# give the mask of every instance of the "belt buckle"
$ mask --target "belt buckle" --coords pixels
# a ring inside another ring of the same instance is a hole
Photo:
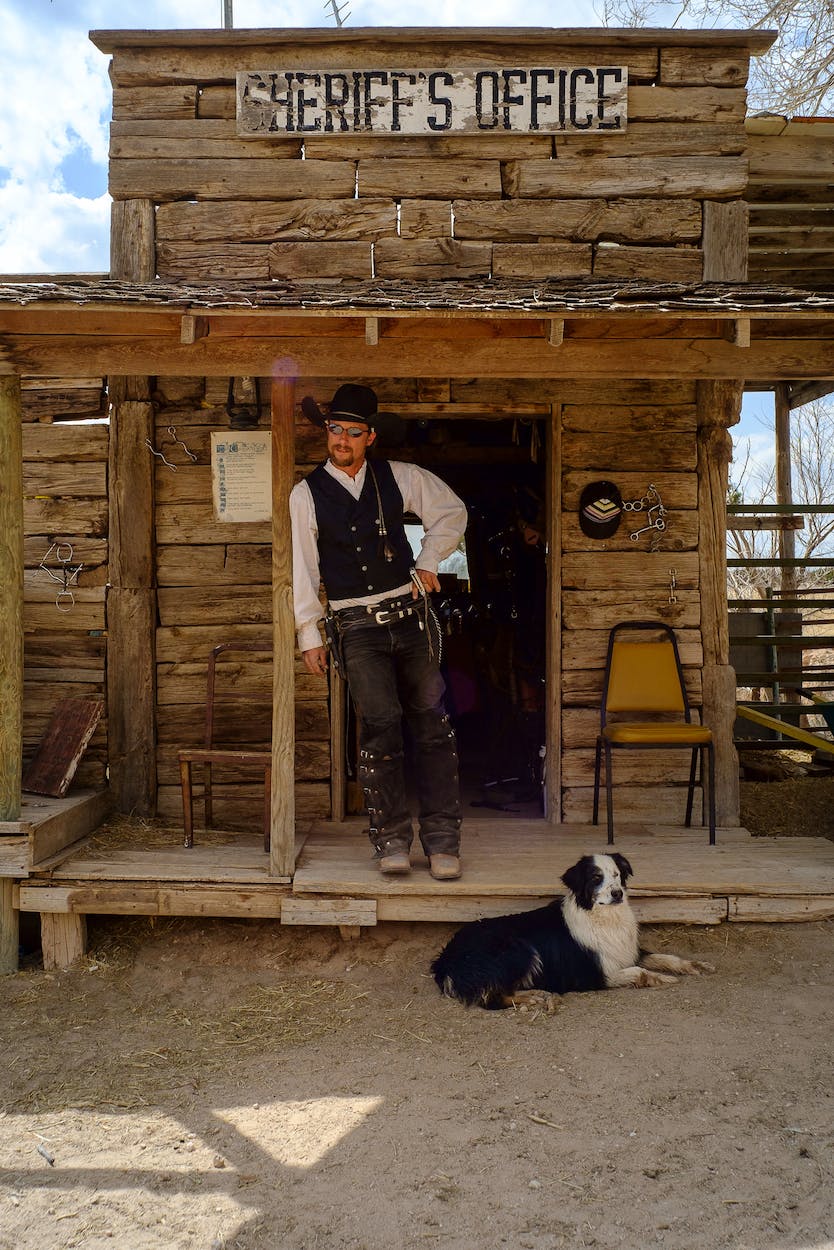
[[[374,619],[378,625],[384,625],[390,623],[390,618],[394,614],[386,610],[379,610],[374,615]]]

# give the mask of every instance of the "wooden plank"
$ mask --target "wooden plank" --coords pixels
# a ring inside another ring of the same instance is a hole
[[[798,897],[767,898],[744,896],[734,896],[729,899],[728,920],[732,922],[774,922],[779,923],[819,921],[831,919],[834,915],[834,893],[816,898]]]
[[[45,809],[31,800],[25,801],[24,811],[30,811],[29,862],[33,869],[40,867],[46,862],[55,863],[56,857],[68,854],[75,843],[96,829],[106,817],[112,808],[112,797],[107,789],[96,791],[76,791],[62,800],[55,800]]]
[[[697,463],[696,437],[657,432],[650,445],[640,437],[630,438],[619,434],[602,431],[593,436],[565,430],[562,447],[563,463],[567,468],[581,467],[595,469],[613,473],[616,465],[616,471],[635,472],[642,470],[651,481],[654,472],[693,472]]]
[[[695,199],[667,201],[647,199],[582,199],[572,200],[541,200],[534,203],[515,200],[488,201],[478,200],[456,200],[453,204],[456,238],[537,243],[541,239],[569,239],[589,242],[603,239],[615,242],[673,243],[699,241],[701,234],[701,206]]]
[[[655,159],[599,157],[595,159],[561,159],[554,161],[527,161],[519,163],[517,193],[522,198],[622,197],[705,198],[724,199],[742,196],[747,184],[747,162],[741,157],[708,158],[660,157]]]
[[[679,586],[686,589],[698,588],[699,580],[698,553],[658,551],[637,551],[632,552],[601,552],[591,560],[583,553],[567,553],[563,561],[563,585],[570,591],[594,591],[598,594],[614,594],[615,602],[623,598],[615,593],[629,590],[642,595],[653,589],[669,591],[669,567],[673,562],[678,570],[677,578]],[[626,617],[634,615],[633,598],[631,611],[626,612]],[[599,622],[595,617],[595,623],[599,628]]]
[[[258,203],[235,201],[161,204],[157,211],[157,233],[160,241],[166,243],[195,243],[211,241],[227,244],[264,244],[276,241],[328,240],[333,241],[368,240],[397,235],[396,205],[390,200],[366,200],[297,199],[287,203]]]
[[[108,425],[97,425],[76,426],[38,425],[24,425],[22,432],[23,457],[26,462],[37,461],[54,461],[63,463],[96,461],[107,462],[110,431]]]
[[[688,924],[695,925],[718,924],[728,919],[728,904],[726,899],[705,897],[669,898],[664,897],[642,898],[632,896],[631,901],[632,908],[640,924]]]
[[[239,888],[146,885],[117,883],[100,883],[95,885],[75,886],[22,886],[19,895],[20,909],[25,912],[117,915],[191,916],[279,919],[288,887],[279,885],[264,887]]]
[[[694,435],[697,425],[697,410],[695,405],[687,404],[657,406],[635,404],[619,406],[611,404],[566,404],[563,409],[562,418],[564,429],[574,433],[596,433],[600,431],[616,431],[622,434],[629,432],[650,436],[657,432]]]
[[[449,238],[415,241],[400,239],[382,239],[374,245],[374,271],[376,276],[387,278],[423,278],[430,279],[456,277],[463,278],[489,277],[492,261],[492,249],[489,244],[465,242]]]
[[[302,279],[323,279],[349,277],[370,278],[372,274],[371,242],[275,242],[268,248],[268,275],[273,278]]]
[[[243,280],[267,280],[270,275],[268,246],[203,243],[182,243],[170,244],[161,242],[158,247],[157,269],[160,277],[190,281],[204,281],[228,279]]]
[[[698,282],[702,279],[703,255],[700,249],[688,246],[683,246],[671,248],[609,244],[605,243],[595,249],[593,268],[594,277],[652,280],[659,281]]]
[[[107,493],[107,481],[106,466],[102,463],[58,464],[54,462],[35,461],[23,463],[23,490],[27,495],[46,494],[104,497]]]
[[[193,83],[159,86],[148,86],[124,87],[114,84],[113,95],[113,120],[120,121],[149,118],[156,119],[187,119],[196,117],[197,85]]]
[[[24,522],[22,467],[21,389],[19,376],[8,373],[0,350],[0,480],[4,484],[0,496],[0,567],[2,574],[3,593],[0,597],[0,652],[2,656],[3,696],[0,702],[0,821],[16,821],[21,813],[22,714],[24,646],[24,575],[23,552]],[[4,892],[2,903],[3,957],[8,961],[9,934],[12,924],[8,911],[9,900]]]
[[[360,198],[377,196],[410,197],[425,199],[485,198],[500,199],[502,192],[500,166],[498,160],[456,160],[428,159],[417,161],[405,159],[390,158],[385,160],[363,159],[358,162],[358,191]]]
[[[41,942],[44,971],[67,970],[80,962],[86,952],[87,936],[86,921],[83,916],[56,914],[47,912],[41,915]]]
[[[13,341],[18,364],[32,375],[67,367],[81,354],[106,371],[116,364],[144,373],[152,369],[179,374],[191,370],[203,376],[267,376],[272,368],[291,367],[301,375],[337,378],[346,376],[433,377],[578,378],[693,380],[699,378],[733,379],[743,374],[750,383],[782,378],[819,380],[834,375],[834,361],[829,340],[805,337],[796,329],[796,337],[755,340],[740,358],[740,349],[727,342],[696,338],[666,342],[650,341],[641,349],[633,342],[607,343],[604,352],[593,342],[566,339],[561,351],[554,353],[545,338],[481,342],[444,338],[415,342],[385,338],[374,349],[352,339],[332,339],[325,354],[313,338],[240,339],[211,336],[189,346],[163,339],[55,336],[47,338],[23,336]]]
[[[447,238],[451,236],[452,228],[451,201],[437,200],[403,199],[400,203],[400,236],[405,239]],[[357,201],[361,206],[366,201]]]
[[[830,740],[791,724],[786,720],[776,716],[771,716],[761,712],[756,709],[739,704],[736,708],[736,714],[761,726],[782,733],[787,737],[803,743],[828,754],[834,754],[834,742]]]
[[[704,205],[703,254],[704,258],[703,281],[747,281],[749,213],[748,206],[742,201],[724,204],[707,201]]]
[[[262,30],[251,31],[246,59],[256,53],[261,66],[284,64],[289,53],[320,70],[343,70],[345,64],[378,63],[381,46],[392,63],[403,65],[406,60],[420,68],[435,69],[439,50],[449,64],[472,62],[496,65],[516,64],[521,46],[533,49],[537,63],[562,65],[621,64],[628,67],[630,81],[654,81],[658,71],[658,32],[616,31],[616,38],[597,29],[512,28],[502,35],[500,29],[403,27],[351,29],[294,31],[289,41],[284,31],[270,43]],[[234,45],[211,46],[203,33],[177,31],[175,36],[155,37],[139,31],[134,47],[121,31],[116,45],[108,32],[96,32],[95,45],[107,52],[117,52],[113,70],[114,83],[125,86],[195,81],[205,84],[232,82],[241,59],[241,31],[236,32]],[[712,40],[732,38],[734,46],[767,48],[765,37],[724,31],[709,31]],[[674,44],[687,44],[694,32],[674,31]],[[222,43],[221,30],[213,34]],[[192,46],[198,38],[204,46]]]
[[[749,55],[742,51],[716,53],[716,50],[661,47],[660,52],[660,84],[670,87],[707,85],[717,87],[744,87],[747,81],[749,65]]]
[[[688,122],[636,122],[630,117],[627,130],[617,137],[616,150],[609,149],[618,159],[624,157],[641,157],[653,159],[671,156],[723,156],[744,155],[747,150],[747,137],[744,130],[736,123],[702,124],[695,128]],[[574,133],[556,136],[555,153],[559,160],[564,156],[594,158],[600,157],[600,141],[598,136]]]
[[[281,914],[281,925],[350,925],[373,926],[377,924],[377,909],[375,899],[335,898],[299,898],[294,896],[284,899]]]
[[[354,165],[347,161],[316,161],[280,160],[273,162],[256,161],[188,159],[170,160],[117,160],[111,161],[109,189],[114,199],[151,198],[158,203],[177,199],[238,200],[283,200],[317,198],[353,198],[355,183]]]
[[[629,87],[629,117],[631,121],[655,121],[718,124],[737,123],[741,129],[746,114],[747,96],[743,87],[726,87],[710,86],[704,87],[656,86],[637,86]]]
[[[162,133],[131,133],[123,131],[126,125],[142,125],[133,118],[131,122],[114,123],[111,127],[109,153],[111,159],[177,159],[187,154],[191,159],[298,159],[301,155],[301,139],[279,136],[256,141],[236,136],[233,124],[228,132],[221,137],[204,133],[205,122],[198,120],[193,121],[192,133],[185,142],[181,134],[170,134],[167,129]]]
[[[592,250],[590,245],[574,243],[539,243],[533,244],[497,243],[492,248],[493,261],[492,272],[495,277],[568,278],[590,277],[592,266]]]
[[[63,797],[69,788],[82,755],[103,713],[104,705],[101,699],[63,699],[56,707],[39,747],[24,769],[22,787],[26,792]]]
[[[97,498],[25,498],[23,506],[24,525],[27,534],[49,534],[63,531],[80,535],[98,537],[107,532],[108,514],[106,499]]]

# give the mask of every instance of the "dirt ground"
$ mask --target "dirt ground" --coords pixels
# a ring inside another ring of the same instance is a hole
[[[384,1250],[657,1246],[675,1250],[819,1250],[834,1246],[832,1074],[834,923],[647,930],[647,945],[711,960],[718,972],[666,988],[568,996],[555,1014],[468,1010],[439,996],[427,970],[451,925],[383,925],[347,943],[333,930],[294,930],[261,921],[110,919],[90,923],[90,954],[79,970],[51,975],[33,966],[3,980],[0,1020],[0,1246],[5,1250],[123,1247],[128,1250]]]

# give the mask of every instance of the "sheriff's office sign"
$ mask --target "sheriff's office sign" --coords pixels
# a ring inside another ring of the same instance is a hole
[[[556,67],[438,70],[285,70],[239,71],[237,75],[237,132],[245,136],[371,134],[432,135],[583,131],[622,132],[626,125],[627,69],[623,67]]]

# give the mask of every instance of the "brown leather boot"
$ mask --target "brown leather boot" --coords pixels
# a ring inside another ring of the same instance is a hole
[[[383,874],[390,875],[400,875],[409,873],[411,869],[410,859],[407,851],[403,850],[396,850],[380,857],[378,861],[380,870]]]
[[[461,862],[457,855],[445,853],[435,853],[429,855],[429,866],[432,877],[439,880],[452,880],[461,876]]]

